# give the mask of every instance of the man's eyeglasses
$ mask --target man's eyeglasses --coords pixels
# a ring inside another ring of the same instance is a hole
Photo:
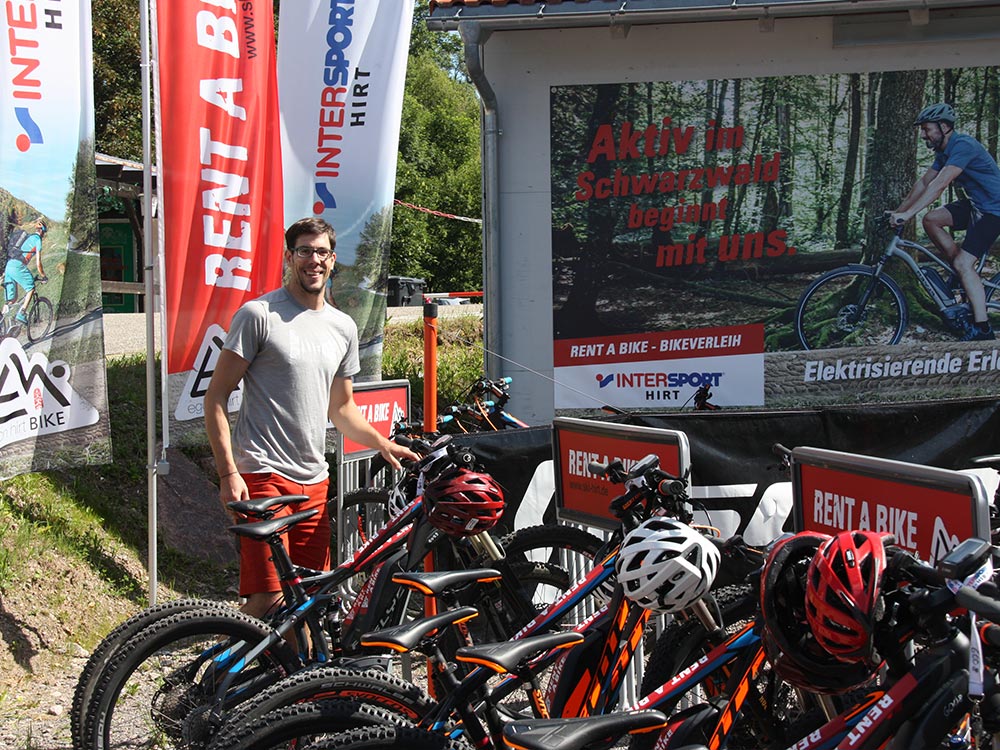
[[[321,261],[326,261],[333,255],[333,251],[331,249],[302,246],[294,248],[293,252],[299,259],[309,259],[314,255]]]

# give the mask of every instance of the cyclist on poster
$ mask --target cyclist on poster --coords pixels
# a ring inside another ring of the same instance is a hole
[[[920,127],[921,136],[928,148],[936,152],[933,163],[915,184],[904,200],[890,215],[893,224],[904,224],[933,202],[953,183],[963,187],[967,197],[929,211],[923,216],[922,224],[930,239],[950,263],[965,292],[975,321],[959,336],[962,341],[994,340],[995,334],[987,318],[985,290],[976,269],[977,260],[989,251],[1000,232],[1000,168],[995,160],[974,137],[955,131],[956,113],[951,104],[939,103],[923,108],[913,124]],[[959,246],[951,236],[949,229],[965,230],[964,242]]]

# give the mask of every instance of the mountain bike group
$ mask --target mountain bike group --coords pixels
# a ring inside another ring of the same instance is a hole
[[[74,750],[134,747],[240,749],[282,747],[325,748],[608,747],[630,732],[637,750],[704,743],[709,747],[937,747],[970,747],[1000,728],[1000,628],[976,619],[1000,618],[989,539],[963,544],[935,570],[916,561],[882,533],[847,531],[831,537],[807,532],[782,539],[765,551],[694,525],[685,478],[669,476],[651,455],[631,466],[591,464],[590,472],[625,487],[609,506],[621,525],[604,544],[585,532],[557,526],[492,537],[505,505],[503,489],[448,437],[387,440],[366,422],[354,402],[351,378],[359,370],[357,332],[352,320],[326,303],[323,293],[336,258],[334,229],[319,218],[296,221],[285,234],[285,286],[244,305],[236,314],[205,398],[206,426],[220,479],[220,501],[233,513],[241,546],[241,613],[217,603],[183,599],[139,614],[108,636],[82,673],[73,705]],[[364,491],[357,502],[381,502],[394,513],[384,528],[331,571],[325,431],[328,419],[348,437],[377,451],[402,477],[393,489]],[[946,105],[936,105],[917,118],[938,159],[891,218],[904,223],[956,180],[965,182],[975,209],[993,186],[967,187],[977,163]],[[939,242],[958,273],[1000,234],[1000,225],[954,203],[928,214],[930,227],[968,228],[964,250]],[[388,673],[386,651],[429,657],[427,692]],[[630,705],[623,686],[647,642],[652,647],[638,700]],[[976,327],[965,333],[970,340],[989,338],[973,290],[967,289]],[[225,407],[240,382],[243,405],[232,429]],[[656,615],[670,616],[659,637],[646,627]],[[575,579],[581,558],[590,571]],[[436,573],[421,572],[431,555]]]

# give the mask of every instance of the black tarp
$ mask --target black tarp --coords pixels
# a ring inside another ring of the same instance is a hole
[[[751,413],[721,411],[617,416],[602,420],[684,431],[691,445],[692,483],[696,486],[747,484],[756,486],[752,495],[711,501],[715,507],[738,510],[743,530],[768,485],[785,480],[775,469],[777,461],[771,446],[778,442],[790,448],[810,446],[951,469],[970,467],[970,459],[979,455],[1000,453],[1000,402],[991,398],[903,404],[834,407],[808,411]],[[469,445],[506,490],[510,505],[504,519],[511,519],[539,462],[552,458],[551,427],[536,428],[463,436],[457,440]]]

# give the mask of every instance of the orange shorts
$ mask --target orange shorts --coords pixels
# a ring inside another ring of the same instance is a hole
[[[320,511],[317,515],[296,524],[284,536],[285,546],[294,564],[321,570],[330,569],[331,522],[327,508],[328,479],[315,484],[305,485],[293,481],[274,473],[243,474],[251,499],[284,495],[300,494],[309,496],[307,500],[290,504],[277,511],[274,517],[286,516],[299,511],[316,508]],[[271,549],[266,543],[240,537],[240,597],[256,593],[280,591],[279,577],[271,560]]]

